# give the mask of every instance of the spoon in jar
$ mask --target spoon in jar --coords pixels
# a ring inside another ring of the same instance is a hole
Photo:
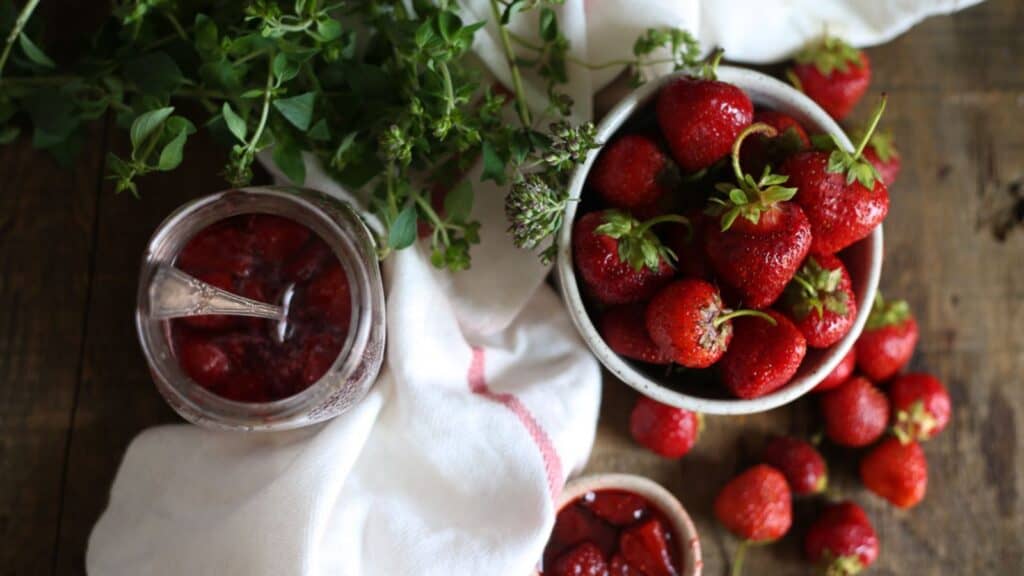
[[[277,321],[274,334],[278,342],[282,342],[286,336],[288,311],[295,289],[294,283],[287,284],[281,298],[281,305],[270,304],[247,298],[206,283],[170,265],[160,264],[149,287],[150,316],[156,319],[167,319],[206,315],[227,315],[263,318]]]

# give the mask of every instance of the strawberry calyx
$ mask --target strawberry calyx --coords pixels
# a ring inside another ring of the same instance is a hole
[[[876,130],[868,139],[868,145],[882,162],[888,162],[892,159],[900,157],[900,153],[894,143],[894,137],[891,130],[880,131]],[[851,132],[851,138],[858,142],[863,138],[867,131],[865,128],[859,128]]]
[[[853,576],[863,571],[865,567],[860,558],[855,554],[851,555],[835,556],[831,551],[827,550],[822,555],[818,572],[822,576]]]
[[[846,315],[848,308],[848,296],[846,292],[838,289],[843,276],[841,268],[831,269],[822,267],[812,255],[803,265],[794,276],[784,292],[784,298],[787,305],[798,319],[802,319],[812,312],[816,312],[819,318],[823,317],[825,310],[841,315]]]
[[[677,257],[671,249],[664,245],[651,228],[659,223],[674,222],[689,226],[689,221],[685,216],[670,214],[662,215],[643,222],[639,221],[628,213],[617,210],[608,210],[604,215],[604,223],[595,228],[595,232],[618,240],[618,256],[620,260],[629,264],[637,271],[646,267],[653,271],[657,271],[663,261],[672,265]]]
[[[828,159],[827,172],[832,173],[842,173],[846,175],[846,183],[851,184],[856,181],[869,190],[873,190],[876,181],[881,179],[880,173],[872,163],[863,157],[863,152],[876,130],[877,126],[886,107],[887,95],[883,93],[878,105],[873,113],[867,129],[862,135],[853,154],[845,150],[834,135],[830,135],[835,145]]]
[[[809,45],[797,53],[794,57],[795,61],[800,64],[813,64],[823,76],[828,76],[836,71],[843,73],[848,72],[851,64],[857,67],[861,67],[861,51],[838,37],[826,35],[819,40]]]
[[[766,165],[762,174],[758,180],[743,171],[740,162],[740,152],[743,141],[752,134],[759,133],[771,138],[778,136],[778,131],[773,127],[764,123],[755,123],[740,133],[733,145],[731,155],[732,165],[736,181],[719,183],[715,187],[718,195],[710,199],[706,212],[711,215],[720,217],[721,231],[727,231],[738,217],[742,216],[753,224],[757,224],[762,214],[771,209],[778,203],[790,200],[797,193],[797,188],[781,186],[788,180],[788,176],[771,173],[771,166]]]
[[[908,303],[904,300],[886,301],[880,291],[874,301],[865,328],[867,330],[875,330],[889,326],[902,324],[910,318],[911,314]]]
[[[705,80],[712,81],[717,80],[717,68],[724,55],[724,49],[715,47],[701,63],[695,77]]]
[[[766,313],[759,310],[746,309],[734,310],[723,309],[718,317],[713,320],[713,324],[716,328],[725,322],[738,317],[747,316],[752,316],[760,318],[768,322],[773,326],[777,325],[777,321],[773,317]]]
[[[893,428],[893,433],[900,442],[905,445],[915,441],[927,439],[937,427],[938,423],[934,416],[925,408],[923,401],[917,399],[907,409],[898,411],[896,415],[896,423]]]

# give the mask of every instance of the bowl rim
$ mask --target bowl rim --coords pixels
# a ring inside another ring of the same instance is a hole
[[[593,162],[603,149],[603,145],[589,153],[585,161],[576,169],[570,182],[569,196],[558,238],[557,273],[561,292],[572,320],[585,342],[603,365],[620,380],[643,394],[664,404],[708,414],[731,415],[759,413],[790,403],[810,391],[836,367],[853,346],[866,324],[879,284],[883,255],[883,232],[881,224],[867,237],[856,244],[867,243],[868,255],[866,281],[853,327],[842,340],[828,348],[816,369],[793,380],[782,388],[760,397],[749,399],[716,399],[690,395],[664,386],[649,377],[610,349],[601,337],[587,312],[575,275],[571,246],[572,228],[585,181]],[[818,129],[835,136],[843,147],[852,151],[853,146],[843,130],[824,110],[803,93],[784,83],[763,73],[737,66],[720,66],[717,71],[718,79],[738,86],[746,92],[769,94],[787,107],[781,111],[811,119]],[[628,119],[666,84],[688,74],[676,72],[649,81],[629,94],[610,110],[597,127],[597,141],[607,142]]]
[[[621,490],[635,493],[643,497],[659,509],[670,523],[674,534],[678,539],[680,556],[683,560],[681,576],[701,576],[703,565],[700,538],[694,523],[686,510],[676,496],[660,484],[646,477],[632,474],[618,473],[603,473],[579,477],[569,482],[562,491],[556,509],[556,515],[566,506],[589,491],[606,490]]]

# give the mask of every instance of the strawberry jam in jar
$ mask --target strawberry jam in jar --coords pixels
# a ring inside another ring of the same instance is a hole
[[[372,235],[347,203],[310,190],[288,187],[266,187],[222,192],[185,204],[160,225],[151,240],[143,262],[136,319],[140,340],[160,392],[177,412],[190,421],[211,428],[246,430],[288,429],[316,423],[346,411],[366,394],[379,372],[384,352],[384,305],[383,290]],[[205,284],[257,302],[279,306],[285,311],[282,320],[235,315],[204,314],[165,319],[151,312],[156,305],[157,276],[169,266]]]

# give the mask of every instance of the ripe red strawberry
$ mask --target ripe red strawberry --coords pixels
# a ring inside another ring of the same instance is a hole
[[[806,342],[804,337],[788,318],[774,310],[763,311],[772,318],[774,323],[766,321],[762,318],[745,317],[735,320],[735,335],[720,363],[720,372],[723,383],[738,398],[753,398],[763,396],[785,385],[796,372],[806,353]]]
[[[208,388],[214,388],[225,381],[232,373],[232,363],[224,349],[218,345],[200,336],[194,336],[181,340],[177,345],[176,353],[180,360],[180,364],[188,376],[201,385]]]
[[[798,53],[795,57],[796,63],[788,73],[794,85],[822,107],[829,115],[838,120],[845,118],[867,90],[871,77],[870,63],[866,54],[837,38],[827,36]]]
[[[602,490],[587,495],[582,502],[597,516],[615,526],[627,526],[640,520],[647,511],[647,504],[645,500],[634,493],[616,490]]]
[[[687,172],[694,172],[707,168],[728,154],[735,140],[742,130],[751,124],[753,115],[753,106],[749,97],[739,87],[709,78],[686,77],[675,80],[660,90],[656,105],[658,123],[677,162]]]
[[[949,421],[951,410],[951,402],[947,390],[937,378],[923,373],[912,373],[897,377],[888,387],[889,398],[892,404],[893,420],[896,434],[903,442],[928,440],[943,430]]]
[[[865,446],[875,441],[884,433],[889,420],[890,409],[888,401],[884,394],[869,381],[862,377],[852,377],[839,387],[824,394],[821,398],[821,409],[825,424],[825,432],[829,439],[839,445],[855,447]]]
[[[698,439],[703,426],[703,420],[700,414],[683,409],[667,406],[645,396],[639,396],[630,416],[630,432],[635,441],[662,456],[669,458],[679,458],[688,453]]]
[[[615,352],[624,357],[649,363],[663,365],[672,363],[672,357],[656,345],[650,337],[645,326],[645,306],[641,304],[628,304],[610,307],[603,311],[600,318],[599,331],[603,340]]]
[[[577,504],[572,504],[562,508],[558,513],[553,531],[547,549],[551,551],[561,551],[578,545],[584,542],[588,542],[598,547],[604,555],[610,554],[618,545],[618,530],[606,522],[596,517],[589,509]],[[553,564],[554,559],[546,554],[544,559],[545,565]]]
[[[677,364],[692,368],[705,368],[718,361],[728,346],[733,334],[732,318],[749,315],[766,316],[763,312],[748,310],[729,310],[724,308],[719,291],[711,284],[703,280],[688,278],[675,281],[659,291],[647,306],[646,315],[646,327],[652,341]]]
[[[781,309],[787,312],[804,335],[809,347],[820,348],[828,347],[842,339],[851,329],[856,318],[857,309],[849,275],[844,265],[837,257],[830,255],[812,256],[808,257],[786,289],[781,300]]]
[[[798,153],[784,163],[781,170],[790,177],[788,184],[799,189],[794,198],[804,211],[810,223],[813,234],[811,252],[817,254],[833,254],[868,236],[884,219],[888,212],[889,198],[887,187],[872,164],[863,158],[863,150],[872,132],[868,132],[852,154],[838,146],[831,153],[819,150]],[[875,127],[885,107],[884,96],[872,119],[871,128]]]
[[[608,576],[608,567],[600,549],[592,543],[584,542],[564,553],[555,562],[551,573],[555,576]]]
[[[855,368],[856,358],[856,347],[851,347],[848,353],[844,356],[840,362],[813,390],[813,392],[824,392],[835,388],[844,383],[850,376]]]
[[[793,493],[800,495],[814,494],[824,491],[827,485],[827,467],[825,461],[815,447],[808,442],[791,436],[774,438],[766,447],[763,453],[763,459],[765,463],[779,470],[786,478]]]
[[[621,555],[616,554],[612,558],[609,565],[609,572],[610,576],[646,576],[637,569],[629,565]]]
[[[828,506],[810,528],[804,538],[804,548],[807,559],[821,568],[821,573],[830,576],[852,576],[859,573],[875,562],[879,552],[879,542],[875,531],[863,509],[853,502],[846,501]]]
[[[350,323],[352,310],[352,298],[347,278],[339,262],[333,262],[309,283],[306,294],[307,302],[310,308],[323,315],[328,321],[341,328],[347,329]]]
[[[860,478],[868,489],[900,508],[911,508],[923,499],[927,488],[927,462],[923,451],[917,442],[903,444],[897,437],[888,437],[876,446],[860,461]]]
[[[775,129],[765,124],[754,124],[743,131],[734,143],[732,154],[735,183],[721,183],[716,186],[718,193],[709,203],[708,213],[717,218],[719,225],[707,225],[704,233],[705,255],[719,278],[738,292],[746,305],[753,308],[766,307],[777,299],[806,256],[812,243],[810,224],[800,208],[794,203],[786,202],[797,193],[797,189],[781,186],[788,178],[765,171],[758,181],[741,170],[739,158],[742,143],[749,135],[759,133],[776,136]]]
[[[754,134],[747,141],[741,153],[741,165],[746,172],[753,174],[761,174],[767,166],[779,167],[786,158],[810,146],[810,140],[804,128],[791,116],[772,110],[756,110],[752,121],[769,125],[777,131],[778,135],[774,137],[770,137],[763,134]]]
[[[632,567],[637,569],[647,576],[677,576],[677,571],[673,565],[672,559],[667,546],[666,535],[659,520],[651,519],[639,525],[626,529],[620,537],[620,553],[625,561]]]
[[[730,531],[745,541],[756,542],[769,542],[779,539],[789,530],[792,521],[791,498],[790,488],[781,472],[767,465],[761,464],[750,468],[734,478],[722,488],[715,500],[714,511],[716,518]]]
[[[661,222],[686,222],[682,216],[666,215],[641,223],[626,213],[614,210],[587,213],[576,222],[573,232],[573,251],[576,268],[590,294],[601,304],[619,304],[642,301],[650,297],[672,277],[674,271],[670,261],[672,257],[670,250],[664,247],[650,228]]]
[[[268,260],[275,261],[280,261],[294,254],[310,238],[310,230],[294,221],[278,216],[266,214],[255,214],[249,217],[248,227],[253,239],[253,247],[256,253]]]
[[[605,147],[589,175],[589,185],[594,188],[609,207],[630,210],[652,205],[673,188],[679,179],[678,169],[651,138],[636,134],[630,134],[618,138]]]
[[[900,371],[911,359],[919,337],[918,326],[905,301],[886,301],[879,292],[873,304],[872,310],[864,329],[856,344],[858,369],[874,381],[884,382]]]
[[[876,131],[869,139],[863,155],[878,171],[882,180],[887,186],[891,187],[895,181],[901,169],[901,156],[893,141],[893,136],[891,132],[882,132]],[[851,138],[859,142],[865,132],[862,128],[851,133]]]

